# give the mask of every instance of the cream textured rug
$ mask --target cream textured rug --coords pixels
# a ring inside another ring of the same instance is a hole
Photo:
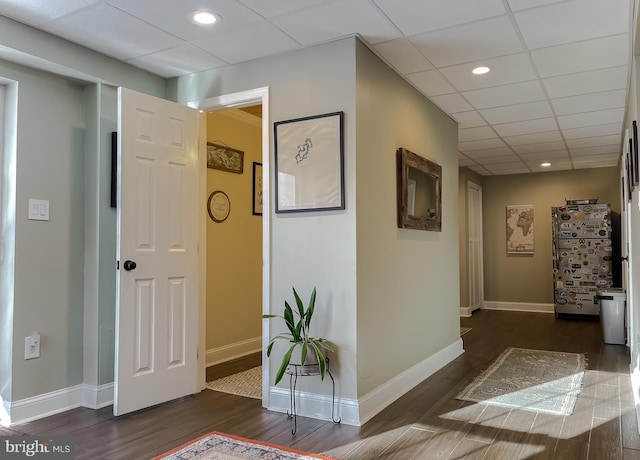
[[[251,369],[206,383],[206,388],[208,389],[257,399],[262,399],[262,367],[258,366]]]
[[[507,348],[486,371],[479,375],[456,399],[560,415],[570,415],[573,411],[578,395],[581,391],[586,361],[584,354],[558,352],[513,348]]]

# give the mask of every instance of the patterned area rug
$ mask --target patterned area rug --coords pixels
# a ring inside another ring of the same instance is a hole
[[[569,353],[513,348],[507,348],[486,371],[479,376],[458,395],[457,399],[559,415],[570,415],[573,411],[578,395],[581,391],[586,361],[584,354]]]
[[[212,432],[183,445],[171,451],[156,457],[152,460],[241,460],[256,460],[260,459],[281,460],[311,460],[315,459],[336,460],[329,457],[316,454],[308,453],[257,441],[217,432]]]
[[[206,383],[206,388],[212,390],[258,399],[262,399],[262,367],[258,366],[248,370]]]

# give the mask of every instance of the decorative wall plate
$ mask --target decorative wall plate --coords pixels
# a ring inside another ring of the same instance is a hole
[[[230,201],[228,196],[224,191],[216,190],[209,195],[207,207],[210,218],[215,222],[220,223],[225,221],[228,217],[230,213]]]

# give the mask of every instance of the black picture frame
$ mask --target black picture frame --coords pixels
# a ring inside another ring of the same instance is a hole
[[[625,167],[627,179],[627,199],[630,203],[632,199],[632,194],[633,188],[632,183],[632,179],[630,175],[631,173],[630,159],[631,155],[628,151],[624,159],[625,163]],[[631,139],[630,142],[631,144]]]
[[[634,120],[632,124],[633,138],[633,148],[631,151],[633,156],[632,161],[632,184],[634,187],[639,185],[640,181],[640,168],[638,154],[638,129],[636,120]]]
[[[253,172],[252,201],[252,215],[263,216],[263,196],[262,167],[262,163],[257,162],[253,162]]]
[[[275,167],[275,213],[340,210],[345,209],[343,121],[344,112],[340,111],[276,122],[274,123]]]
[[[111,132],[111,171],[110,198],[110,205],[113,209],[117,207],[117,132]]]

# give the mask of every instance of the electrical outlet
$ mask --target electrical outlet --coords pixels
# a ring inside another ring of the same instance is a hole
[[[40,334],[35,333],[30,336],[25,337],[25,360],[29,359],[40,358]]]

